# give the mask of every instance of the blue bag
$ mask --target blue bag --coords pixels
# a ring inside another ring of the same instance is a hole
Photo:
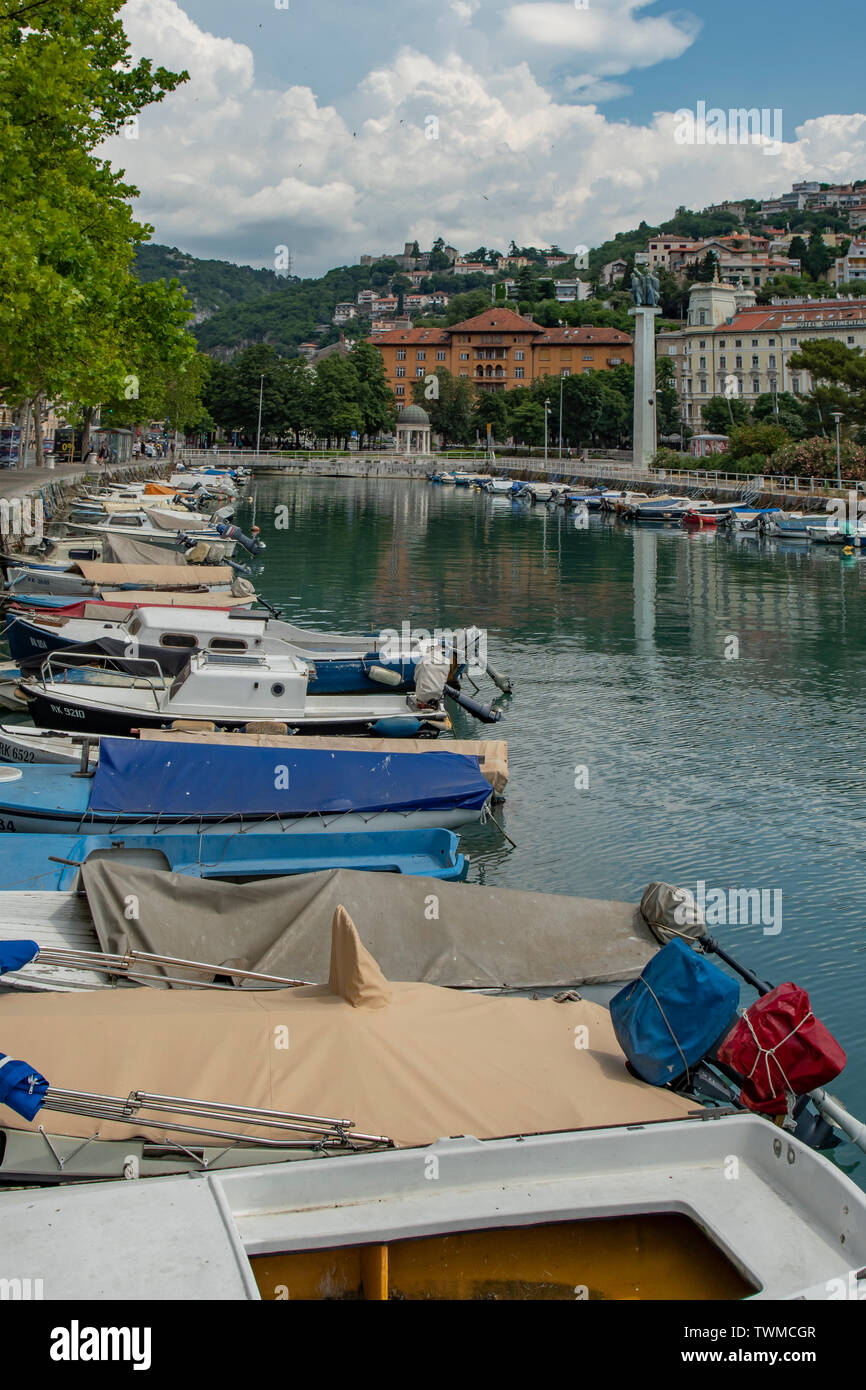
[[[6,1105],[16,1113],[29,1121],[33,1120],[43,1104],[48,1087],[48,1081],[28,1064],[0,1053],[0,1104]]]
[[[645,967],[639,979],[629,983],[611,999],[610,1012],[617,1040],[635,1072],[644,1080],[658,1087],[674,1081],[702,1058],[733,1023],[739,1000],[739,984],[706,957],[676,937],[663,947]]]

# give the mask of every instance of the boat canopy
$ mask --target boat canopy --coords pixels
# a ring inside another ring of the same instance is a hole
[[[417,983],[391,983],[363,945],[347,911],[339,906],[333,916],[327,984],[269,991],[177,991],[133,988],[87,993],[7,996],[0,999],[0,1034],[4,1048],[55,1087],[121,1098],[135,1091],[283,1111],[350,1118],[359,1132],[382,1135],[401,1147],[428,1144],[443,1136],[472,1135],[480,1139],[682,1119],[695,1112],[695,1101],[644,1084],[629,1074],[605,1008],[588,1002],[494,998]],[[35,1121],[52,1133],[90,1138],[95,1130],[92,1116],[42,1112]],[[127,1140],[141,1131],[132,1121],[99,1120],[100,1138]],[[166,1134],[166,1142],[183,1141],[188,1115],[168,1112],[162,1122],[179,1124],[181,1135]],[[34,1123],[13,1115],[10,1127],[35,1130]],[[220,1125],[241,1135],[251,1132],[241,1121]]]
[[[104,738],[100,744],[100,760],[91,786],[90,812],[179,816],[299,816],[318,812],[324,814],[395,812],[449,808],[482,809],[492,789],[480,772],[478,759],[462,755],[388,754],[218,746],[205,748],[181,743],[168,750],[157,742]]]
[[[497,988],[571,987],[636,979],[659,949],[637,905],[478,885],[450,884],[428,878],[334,869],[245,884],[218,883],[106,858],[89,860],[82,870],[89,906],[101,950],[122,955],[127,948],[217,964],[230,960],[242,968],[293,979],[320,980],[327,974],[329,929],[336,907],[346,905],[363,939],[390,977],[452,987]],[[125,916],[130,894],[139,900],[140,916],[133,922]],[[39,935],[34,926],[13,916],[19,934]],[[431,915],[431,893],[438,915]]]

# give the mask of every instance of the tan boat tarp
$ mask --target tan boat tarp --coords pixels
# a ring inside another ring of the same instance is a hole
[[[363,940],[389,977],[457,987],[571,988],[582,984],[627,981],[637,976],[659,948],[635,905],[476,885],[449,883],[427,877],[336,869],[237,885],[103,860],[90,860],[82,870],[89,903],[102,950],[122,953],[127,947],[191,960],[235,965],[292,979],[318,981],[327,977],[329,929],[336,907],[346,905]],[[138,920],[130,921],[125,914],[130,893],[138,901]]]
[[[159,589],[158,606],[198,607],[224,609],[247,606],[255,600],[255,596],[234,597],[228,591],[222,592],[173,592]],[[100,595],[105,601],[121,602],[132,607],[155,606],[154,590],[115,590],[108,588],[100,588]],[[175,583],[181,577],[177,575]]]
[[[78,568],[87,581],[99,586],[108,586],[137,583],[145,587],[177,588],[181,582],[185,585],[231,585],[235,572],[228,566],[183,566],[183,575],[179,575],[177,566],[170,561],[164,564],[150,564],[132,565],[77,561]]]
[[[171,568],[175,570],[188,568],[185,556],[179,551],[171,550],[139,538],[134,534],[119,536],[106,535],[102,538],[103,554],[103,562],[115,565],[131,566],[137,569],[144,567],[148,570]],[[179,582],[177,575],[174,582]]]
[[[421,740],[364,738],[363,751],[374,753],[448,753],[479,757],[480,771],[498,795],[504,794],[508,781],[508,765],[507,742],[503,740],[459,740],[453,739]],[[193,736],[155,730],[141,730],[141,738],[149,740],[282,748],[286,747],[348,751],[359,751],[358,739],[350,737],[288,736],[261,734],[207,733]]]
[[[400,1146],[424,1145],[446,1136],[474,1135],[479,1139],[681,1119],[696,1109],[694,1102],[640,1082],[628,1073],[606,1009],[590,1003],[493,998],[415,983],[389,983],[361,949],[348,916],[335,912],[328,985],[266,992],[163,991],[136,989],[6,997],[1,1002],[4,1050],[40,1070],[52,1086],[124,1097],[132,1090],[352,1120],[358,1132],[386,1136]],[[2,1118],[16,1128],[75,1136],[125,1139],[143,1132],[141,1126],[42,1111],[31,1125],[4,1109]]]

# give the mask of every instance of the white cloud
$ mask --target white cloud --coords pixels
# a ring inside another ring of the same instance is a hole
[[[639,17],[636,12],[655,0],[591,0],[586,8],[577,8],[574,3],[550,3],[543,0],[539,3],[516,3],[506,13],[506,26],[523,41],[568,50],[591,62],[593,73],[602,75],[623,73],[631,69],[649,67],[661,61],[681,56],[695,40],[701,24],[694,16],[684,13]]]
[[[138,214],[156,225],[155,238],[195,253],[269,266],[277,244],[293,247],[297,274],[318,274],[332,265],[357,262],[360,252],[393,249],[414,238],[427,245],[437,233],[463,249],[506,246],[512,236],[520,243],[597,244],[619,230],[668,217],[679,203],[698,208],[729,196],[768,196],[802,177],[852,178],[866,165],[866,116],[826,116],[801,125],[774,158],[754,146],[682,146],[675,141],[675,114],[659,112],[644,126],[609,119],[590,103],[593,79],[575,79],[582,103],[558,100],[537,80],[526,61],[483,71],[455,53],[439,59],[409,47],[362,79],[341,110],[321,102],[307,85],[273,90],[257,85],[250,49],[231,40],[216,38],[194,25],[173,0],[130,0],[125,14],[136,52],[190,71],[191,83],[142,114],[139,140],[110,142],[109,155],[142,190]],[[427,117],[438,117],[438,139],[426,139]]]

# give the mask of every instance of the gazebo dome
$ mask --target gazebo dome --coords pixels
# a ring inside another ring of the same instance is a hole
[[[428,427],[430,423],[429,417],[426,411],[420,406],[414,404],[402,409],[397,418],[398,425],[403,425],[417,427]]]

